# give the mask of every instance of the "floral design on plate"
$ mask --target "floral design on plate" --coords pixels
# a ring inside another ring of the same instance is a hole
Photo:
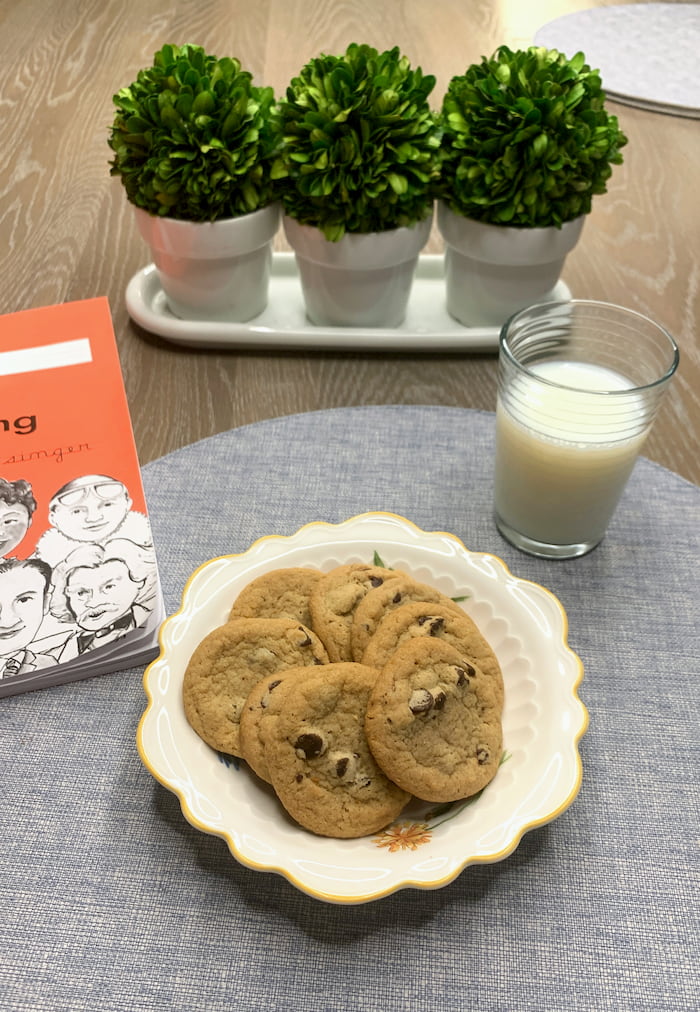
[[[462,810],[476,801],[490,785],[472,796],[461,801],[450,802],[431,809],[424,816],[421,821],[400,820],[393,823],[380,833],[373,837],[373,842],[380,848],[387,847],[390,853],[394,853],[400,850],[416,850],[419,846],[431,842],[433,831],[444,823],[449,821],[459,814]],[[511,757],[504,751],[499,764],[499,768]],[[434,818],[440,821],[429,824]]]

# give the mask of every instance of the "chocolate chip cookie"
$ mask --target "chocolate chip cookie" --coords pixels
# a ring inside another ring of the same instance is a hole
[[[449,802],[471,796],[487,785],[496,774],[502,754],[502,701],[493,678],[482,671],[458,649],[444,640],[421,636],[408,639],[396,649],[377,677],[368,700],[365,724],[367,740],[378,765],[393,782],[422,800],[433,802]]]
[[[453,600],[430,585],[416,581],[411,577],[403,574],[374,589],[370,590],[358,604],[354,612],[351,630],[351,645],[353,660],[361,662],[369,640],[376,630],[379,623],[388,613],[401,605],[413,602],[422,602],[439,603],[461,614],[462,610]]]
[[[324,665],[328,660],[327,652],[316,635],[307,627],[291,619],[279,618],[238,618],[228,622],[209,633],[194,651],[185,672],[183,682],[183,702],[187,720],[199,736],[212,747],[224,753],[240,756],[239,721],[244,703],[253,686],[266,675],[299,666]]]
[[[443,640],[455,647],[487,676],[493,679],[495,689],[503,700],[503,680],[499,663],[494,652],[472,619],[461,609],[457,612],[451,607],[433,603],[412,602],[396,608],[381,620],[369,641],[363,657],[363,664],[382,669],[395,650],[405,641],[417,637]]]
[[[277,569],[261,575],[248,583],[238,595],[230,611],[230,618],[245,617],[291,618],[308,627],[312,624],[309,608],[309,599],[312,590],[322,575],[321,570],[305,567],[291,567]]]
[[[284,705],[285,691],[288,682],[305,676],[314,671],[314,667],[295,667],[266,676],[253,686],[245,702],[240,715],[239,743],[242,756],[254,772],[264,781],[271,783],[261,729],[262,722],[273,718]]]
[[[397,817],[410,798],[409,794],[388,779],[378,766],[368,746],[364,730],[366,706],[378,672],[365,666],[352,663],[333,663],[316,669],[300,680],[286,682],[284,703],[273,718],[260,724],[271,782],[284,808],[301,826],[321,836],[355,838],[377,832]]]
[[[351,634],[354,613],[360,602],[370,590],[379,587],[405,573],[359,562],[336,567],[324,575],[314,588],[310,598],[311,625],[325,645],[332,662],[352,661]]]

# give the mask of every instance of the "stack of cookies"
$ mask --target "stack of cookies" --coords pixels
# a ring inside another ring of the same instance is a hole
[[[233,602],[228,621],[208,635],[195,650],[184,674],[183,697],[186,718],[200,737],[216,750],[245,759],[256,775],[271,785],[288,814],[306,829],[323,836],[350,838],[376,833],[394,820],[413,797],[430,802],[449,802],[475,795],[493,779],[502,756],[503,678],[494,652],[464,610],[450,598],[401,571],[356,562],[324,572],[311,568],[276,569],[250,582]]]

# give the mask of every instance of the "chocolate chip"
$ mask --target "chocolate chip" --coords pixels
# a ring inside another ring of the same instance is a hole
[[[371,588],[377,588],[383,584],[383,579],[376,576],[372,576],[370,580]]]
[[[320,734],[310,732],[300,734],[294,744],[295,752],[298,758],[307,760],[321,756],[326,750],[326,743]]]
[[[344,781],[346,785],[350,785],[356,782],[359,756],[355,753],[351,754],[343,751],[332,751],[328,756],[328,764],[330,769],[335,771],[338,778]]]
[[[481,765],[487,764],[490,758],[490,754],[487,748],[483,746],[477,748],[476,756],[478,764]]]
[[[431,615],[422,615],[417,618],[418,625],[422,627],[425,624],[430,623],[428,632],[430,636],[435,636],[443,627],[445,623],[445,618]]]
[[[457,674],[457,685],[460,686],[464,684],[468,678],[473,678],[476,673],[475,669],[470,664],[466,663],[463,667],[454,667]]]
[[[295,777],[295,781],[300,784],[304,779],[302,774],[298,773]]]
[[[426,713],[434,706],[434,700],[432,694],[426,689],[415,689],[409,700],[409,709],[414,714]]]
[[[269,704],[269,698],[270,694],[275,688],[281,684],[281,679],[277,679],[279,680],[275,680],[268,685],[267,690],[261,700],[260,704],[263,709],[267,708]]]
[[[304,628],[300,626],[299,629],[303,633],[305,638],[299,643],[299,647],[305,647],[311,645],[312,641],[308,633]]]
[[[443,710],[446,700],[446,694],[441,691],[436,693],[434,697],[434,708],[437,710]]]
[[[398,591],[393,598],[392,601],[393,604],[399,604],[402,598],[402,594]]]

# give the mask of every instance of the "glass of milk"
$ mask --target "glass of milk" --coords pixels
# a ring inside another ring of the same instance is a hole
[[[564,303],[542,303],[518,312],[503,326],[500,337],[498,395],[496,417],[495,513],[497,526],[505,538],[521,550],[537,556],[560,559],[581,556],[595,547],[602,539],[679,360],[677,343],[665,329],[640,313],[611,304],[576,300]]]

